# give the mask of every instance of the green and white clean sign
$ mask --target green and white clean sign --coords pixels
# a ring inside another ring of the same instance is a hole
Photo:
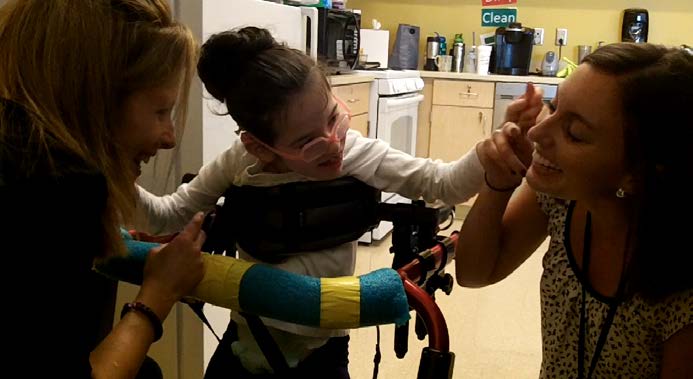
[[[516,22],[517,18],[517,8],[485,8],[481,10],[481,16],[482,22],[481,26],[496,27],[507,27],[511,22]]]

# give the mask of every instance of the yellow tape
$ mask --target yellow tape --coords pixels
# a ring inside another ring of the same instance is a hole
[[[320,326],[327,328],[355,328],[359,326],[360,322],[360,286],[359,277],[352,277],[328,278],[321,278],[321,297]]]
[[[192,296],[211,304],[234,310],[241,310],[239,303],[239,295],[240,285],[242,278],[245,273],[254,263],[244,261],[220,255],[212,255],[204,253],[203,258],[205,269],[205,274],[202,280],[193,292]]]

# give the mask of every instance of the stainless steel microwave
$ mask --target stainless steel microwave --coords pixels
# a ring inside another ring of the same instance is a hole
[[[318,8],[317,47],[317,53],[318,59],[325,67],[330,74],[348,72],[356,68],[358,62],[360,47],[360,33],[361,15],[350,11],[324,8]],[[308,24],[306,41],[311,41],[311,32],[312,28]],[[306,49],[310,49],[309,45]]]

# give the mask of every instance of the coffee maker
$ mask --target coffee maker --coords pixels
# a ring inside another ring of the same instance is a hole
[[[510,23],[508,27],[501,27],[496,29],[495,37],[496,41],[495,48],[495,73],[503,75],[528,75],[532,53],[534,34],[534,29],[524,27],[519,23]]]
[[[648,35],[648,26],[649,18],[648,11],[644,9],[634,8],[624,10],[621,34],[621,41],[625,42],[646,43]]]
[[[427,37],[426,55],[426,59],[424,67],[424,70],[429,71],[437,71],[436,58],[440,52],[440,37],[436,32],[436,36]]]

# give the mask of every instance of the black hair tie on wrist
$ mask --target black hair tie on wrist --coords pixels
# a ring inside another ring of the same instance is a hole
[[[124,315],[130,311],[136,311],[146,316],[146,317],[150,322],[153,328],[154,334],[154,342],[158,341],[162,337],[163,331],[163,327],[161,321],[151,308],[144,304],[140,302],[133,302],[129,303],[125,303],[122,309],[120,317],[122,319]]]
[[[520,184],[511,187],[503,188],[499,188],[494,186],[490,184],[487,177],[487,173],[484,173],[484,178],[486,186],[490,189],[496,192],[509,192],[515,190],[519,185]]]

